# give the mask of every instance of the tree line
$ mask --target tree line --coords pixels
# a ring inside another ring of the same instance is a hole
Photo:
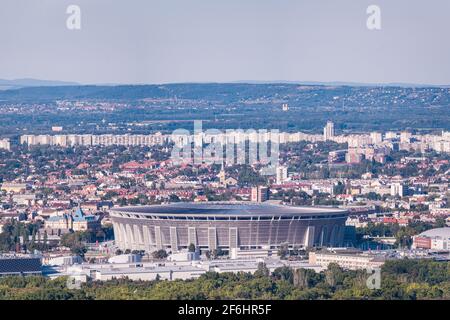
[[[82,285],[80,289],[67,289],[66,278],[62,277],[53,280],[40,276],[21,277],[17,276],[0,278],[0,299],[84,300],[109,299],[119,300],[142,299],[184,299],[203,300],[207,299],[238,300],[262,299],[267,300],[360,299],[396,299],[404,300],[427,299],[450,299],[450,263],[427,260],[404,260],[387,261],[381,270],[381,285],[379,289],[369,289],[366,284],[368,276],[365,270],[347,271],[334,264],[330,264],[328,268],[320,273],[309,269],[293,269],[286,267],[278,268],[271,273],[264,264],[260,264],[256,273],[223,273],[209,272],[196,279],[188,280],[176,280],[132,281],[128,279],[114,279],[106,282],[90,281]]]

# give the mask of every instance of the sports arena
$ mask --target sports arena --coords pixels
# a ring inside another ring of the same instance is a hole
[[[111,218],[113,223],[116,243],[121,250],[144,250],[149,252],[159,249],[168,249],[174,251],[184,249],[193,244],[202,249],[214,250],[219,248],[225,250],[236,248],[245,249],[274,249],[287,244],[291,247],[302,248],[317,246],[342,246],[347,212],[341,209],[318,207],[299,207],[261,203],[223,202],[221,203],[178,203],[162,205],[127,207],[114,208],[111,212]]]

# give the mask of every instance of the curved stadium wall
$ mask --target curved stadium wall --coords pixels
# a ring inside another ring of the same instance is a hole
[[[187,248],[191,243],[203,249],[213,250],[218,248],[226,250],[233,248],[250,249],[264,248],[269,249],[275,249],[287,243],[289,247],[304,248],[316,246],[342,247],[347,211],[333,208],[285,206],[261,203],[176,203],[176,204],[114,208],[111,212],[111,218],[113,223],[116,243],[120,249],[153,251],[159,249],[169,249],[173,251]]]

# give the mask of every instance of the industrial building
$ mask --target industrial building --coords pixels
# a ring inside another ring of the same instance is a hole
[[[439,228],[428,230],[418,235],[413,237],[413,243],[412,247],[415,248],[427,249],[440,250],[450,250],[450,227],[445,227],[443,228]]]
[[[36,256],[28,255],[0,255],[0,276],[25,275],[38,275],[42,274],[42,269],[41,258]]]
[[[384,263],[386,259],[384,255],[368,253],[366,252],[347,250],[332,250],[334,251],[329,251],[309,252],[309,264],[320,265],[321,267],[328,268],[329,264],[338,264],[341,268],[350,270],[354,270],[372,268],[380,268]]]
[[[289,267],[295,270],[301,268],[315,270],[317,273],[325,269],[318,265],[312,265],[305,261],[291,261],[274,258],[267,258],[265,259],[220,260],[176,261],[177,262],[165,261],[164,263],[158,262],[134,262],[120,263],[90,264],[86,263],[69,266],[45,267],[44,271],[45,275],[51,278],[56,278],[62,276],[69,276],[79,281],[84,282],[88,279],[99,281],[105,281],[125,278],[136,281],[149,281],[158,279],[165,280],[175,280],[179,279],[184,280],[197,278],[208,272],[229,272],[234,273],[245,272],[254,273],[258,268],[259,263],[264,263],[271,272],[280,267]]]

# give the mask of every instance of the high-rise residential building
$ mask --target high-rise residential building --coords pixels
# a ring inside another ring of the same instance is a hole
[[[268,189],[267,187],[259,186],[257,187],[253,187],[251,190],[251,201],[254,202],[263,202],[268,200],[269,198]]]
[[[360,163],[362,160],[362,154],[360,154],[356,148],[349,148],[347,153],[346,154],[345,159],[347,163],[355,164],[356,163]]]
[[[10,149],[10,140],[8,139],[0,139],[0,149],[4,149],[9,151]]]
[[[393,183],[391,186],[391,196],[398,196],[403,197],[405,194],[405,188],[403,184],[401,183]]]
[[[334,130],[334,123],[331,121],[327,121],[327,123],[325,127],[324,126],[323,135],[325,141],[331,139],[329,138],[333,138],[335,133]]]
[[[385,135],[386,139],[396,139],[398,136],[396,132],[389,131],[388,133],[387,131]]]
[[[37,145],[57,145],[67,147],[78,145],[90,146],[93,145],[104,145],[102,146],[119,145],[129,146],[144,145],[148,146],[162,144],[169,141],[170,137],[166,135],[162,135],[160,132],[155,134],[147,135],[117,135],[105,134],[101,135],[81,134],[57,135],[24,135],[20,137],[20,144]],[[178,141],[174,140],[172,141],[176,142]]]
[[[371,140],[372,144],[378,144],[382,142],[383,140],[382,133],[378,132],[371,132],[370,135]]]
[[[288,171],[286,166],[278,166],[276,169],[276,184],[281,184],[286,181],[286,180],[288,176]]]
[[[409,132],[401,132],[400,135],[400,142],[403,143],[410,143],[411,141],[412,134]]]

